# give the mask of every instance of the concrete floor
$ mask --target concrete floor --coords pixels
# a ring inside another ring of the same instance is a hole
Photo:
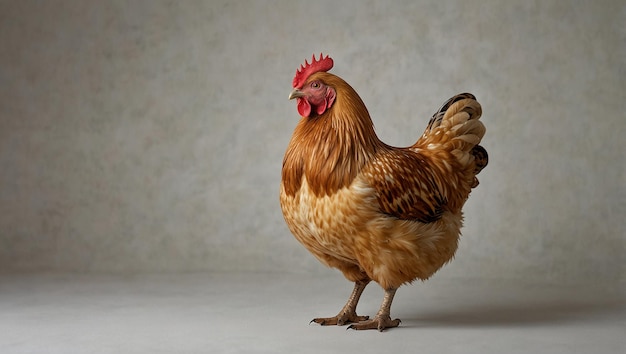
[[[626,353],[626,284],[562,285],[489,280],[453,280],[442,278],[403,287],[397,292],[391,315],[402,319],[401,327],[381,333],[374,331],[346,331],[344,327],[323,327],[307,324],[314,316],[334,316],[347,298],[352,286],[337,273],[318,275],[221,273],[205,274],[136,275],[132,276],[51,274],[0,276],[0,353],[374,353],[621,353]],[[374,315],[382,299],[382,292],[376,283],[366,289],[358,309],[359,314]]]

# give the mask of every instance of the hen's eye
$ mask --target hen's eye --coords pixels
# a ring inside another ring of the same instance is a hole
[[[311,86],[313,88],[319,88],[321,86],[319,82],[316,81],[312,83]]]

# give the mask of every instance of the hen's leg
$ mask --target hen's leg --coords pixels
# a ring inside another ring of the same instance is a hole
[[[340,312],[336,316],[328,318],[316,318],[311,321],[324,326],[327,325],[343,325],[349,323],[358,322],[366,320],[370,317],[366,316],[358,316],[356,313],[356,308],[361,295],[366,286],[370,281],[369,279],[362,281],[356,281],[354,289],[347,302]]]
[[[397,327],[401,321],[398,319],[391,320],[390,313],[391,304],[394,296],[397,289],[386,289],[384,298],[380,308],[378,312],[374,318],[370,320],[363,321],[349,326],[348,329],[362,330],[365,329],[378,329],[380,332],[387,328]]]

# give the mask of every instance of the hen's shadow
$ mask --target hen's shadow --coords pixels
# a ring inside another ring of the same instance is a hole
[[[524,326],[539,325],[551,325],[564,324],[593,319],[601,319],[609,317],[620,319],[626,318],[626,297],[621,292],[607,294],[599,294],[593,297],[576,298],[576,294],[563,293],[558,297],[551,296],[544,298],[540,294],[524,299],[517,299],[507,302],[500,299],[495,302],[490,302],[486,299],[472,299],[442,308],[414,311],[403,316],[403,327],[437,327],[441,326],[480,327]]]

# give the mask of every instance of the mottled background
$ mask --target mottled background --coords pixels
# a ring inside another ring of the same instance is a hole
[[[295,103],[287,100],[294,71],[311,53],[328,52],[336,60],[333,72],[344,78],[363,96],[383,141],[395,145],[410,145],[422,131],[430,115],[448,97],[462,91],[474,92],[483,105],[487,134],[483,142],[492,159],[466,206],[466,225],[456,260],[439,272],[441,277],[533,278],[567,282],[587,279],[626,280],[626,143],[626,4],[620,1],[146,1],[0,1],[0,267],[1,271],[144,272],[252,270],[329,273],[292,238],[282,219],[277,196],[283,152],[298,119]]]

